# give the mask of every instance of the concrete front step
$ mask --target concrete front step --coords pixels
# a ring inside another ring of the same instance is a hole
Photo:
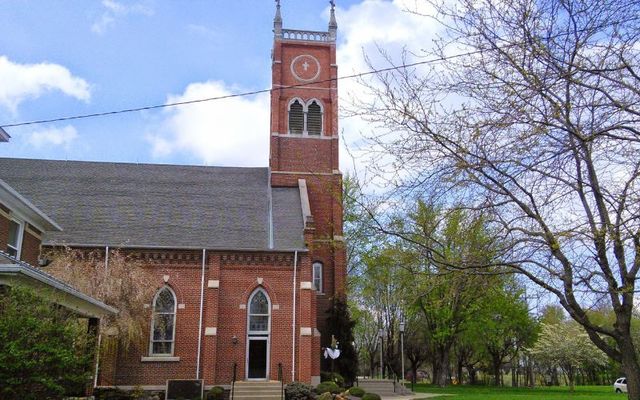
[[[384,397],[389,396],[396,396],[400,394],[394,391],[394,382],[390,380],[360,380],[357,385],[367,392],[374,393]]]
[[[282,389],[281,382],[277,381],[245,381],[241,382],[236,382],[234,387],[233,400],[280,400],[282,397]]]

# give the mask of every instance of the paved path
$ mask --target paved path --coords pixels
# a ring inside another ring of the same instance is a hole
[[[441,396],[451,396],[453,395],[445,394],[438,394],[420,393],[416,393],[416,394],[404,396],[389,396],[381,397],[382,400],[411,400],[424,399]]]

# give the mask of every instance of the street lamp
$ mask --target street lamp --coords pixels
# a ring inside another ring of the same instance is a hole
[[[406,322],[402,321],[399,326],[401,337],[401,376],[401,382],[403,393],[404,393],[405,386],[404,382],[405,374],[404,353],[404,341],[405,323]]]
[[[380,379],[383,379],[383,344],[384,330],[381,328],[378,333],[380,338]]]

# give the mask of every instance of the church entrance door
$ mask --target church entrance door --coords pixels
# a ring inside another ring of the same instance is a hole
[[[249,304],[247,317],[247,344],[246,367],[246,376],[248,380],[267,380],[269,376],[270,330],[271,326],[270,315],[271,307],[270,300],[264,289],[258,288],[252,294],[249,299]]]
[[[248,367],[248,379],[267,379],[267,366],[268,344],[268,338],[249,338]]]

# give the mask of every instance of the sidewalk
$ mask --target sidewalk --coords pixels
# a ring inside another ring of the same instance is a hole
[[[425,399],[434,397],[445,396],[452,396],[454,395],[446,394],[437,394],[421,393],[417,393],[415,394],[403,396],[385,396],[380,398],[383,400],[404,400]]]

